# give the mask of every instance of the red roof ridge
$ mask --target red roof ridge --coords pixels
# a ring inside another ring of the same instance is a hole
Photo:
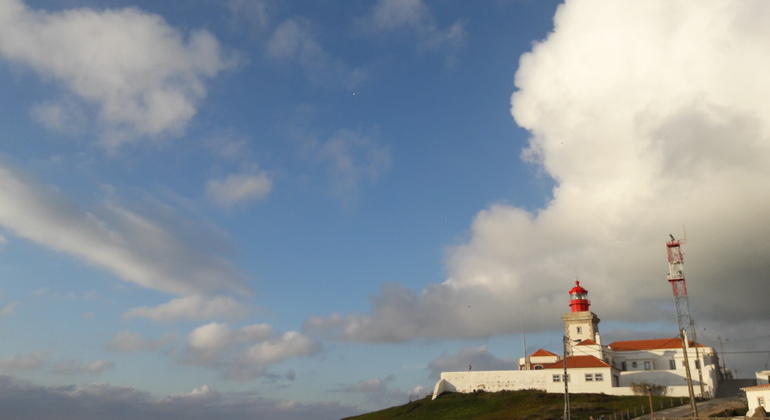
[[[592,355],[582,355],[578,356],[571,356],[567,357],[567,368],[579,368],[612,367],[612,366]],[[543,369],[563,369],[564,365],[563,361],[557,361],[543,366]]]
[[[757,385],[745,387],[740,388],[740,389],[745,391],[748,390],[757,390],[770,389],[770,384],[759,384],[761,385]]]
[[[682,342],[680,338],[675,337],[673,338],[652,339],[642,340],[637,340],[617,341],[608,345],[608,347],[615,351],[629,351],[642,350],[665,349],[671,349],[682,348]],[[688,343],[690,347],[695,346],[695,343],[690,339]],[[703,345],[698,343],[698,347],[706,347]]]
[[[541,348],[534,352],[530,357],[535,357],[554,356],[558,356],[557,354],[550,352]]]

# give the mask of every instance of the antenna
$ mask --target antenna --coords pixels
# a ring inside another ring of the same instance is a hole
[[[526,335],[525,331],[524,322],[523,311],[521,314],[521,323],[523,342],[524,361],[525,360],[524,366],[524,370],[530,370],[530,361],[529,356],[527,352],[526,339]]]
[[[692,324],[689,308],[689,304],[683,266],[683,254],[681,250],[681,245],[687,242],[684,240],[677,240],[674,236],[670,234],[671,240],[666,242],[669,267],[668,280],[672,287],[676,308],[678,331],[689,330]]]

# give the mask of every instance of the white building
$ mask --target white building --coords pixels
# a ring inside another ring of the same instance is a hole
[[[571,312],[561,317],[565,323],[565,347],[560,353],[566,353],[566,378],[570,392],[579,393],[603,393],[611,395],[633,395],[632,383],[643,383],[667,387],[668,396],[689,396],[685,363],[686,358],[690,368],[694,394],[708,398],[714,397],[719,379],[719,367],[716,353],[713,348],[700,345],[688,340],[685,349],[681,338],[621,341],[603,345],[599,333],[599,318],[591,312],[586,290],[576,280],[576,286],[569,291]],[[519,360],[519,371],[491,371],[443,372],[434,389],[434,398],[444,392],[471,392],[479,390],[492,391],[534,389],[563,394],[565,376],[564,356],[541,349],[534,353]]]
[[[770,402],[770,384],[766,383],[763,384],[749,387],[741,388],[741,390],[745,391],[748,404],[748,410],[747,415],[751,416],[758,407],[762,407],[767,413]]]

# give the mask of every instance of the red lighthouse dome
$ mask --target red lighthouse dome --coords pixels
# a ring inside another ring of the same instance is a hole
[[[590,303],[587,297],[587,290],[580,286],[579,281],[575,280],[575,287],[569,291],[570,297],[570,306],[572,312],[584,312],[589,311]]]

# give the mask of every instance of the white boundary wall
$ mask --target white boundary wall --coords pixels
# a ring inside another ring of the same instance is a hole
[[[564,393],[564,383],[553,381],[553,375],[561,375],[563,371],[548,369],[550,370],[498,371],[443,372],[440,379],[434,387],[433,399],[445,392],[471,393],[477,391],[495,392],[534,389],[552,393]],[[596,368],[573,368],[568,370],[570,376],[569,389],[570,393],[602,393],[610,395],[634,395],[633,389],[629,385],[630,374],[621,380],[621,386],[613,387],[610,369],[600,369],[598,373],[603,373],[605,380],[589,382],[585,380],[586,373],[598,372]],[[678,397],[688,397],[689,393],[687,385],[675,385],[666,381],[661,376],[660,383],[668,386],[667,396]],[[714,391],[712,387],[706,386],[705,392],[713,396]],[[700,394],[698,385],[694,383],[694,390],[696,395]],[[673,379],[667,375],[666,380]],[[649,377],[643,379],[654,379]],[[639,379],[644,378],[640,375]]]

